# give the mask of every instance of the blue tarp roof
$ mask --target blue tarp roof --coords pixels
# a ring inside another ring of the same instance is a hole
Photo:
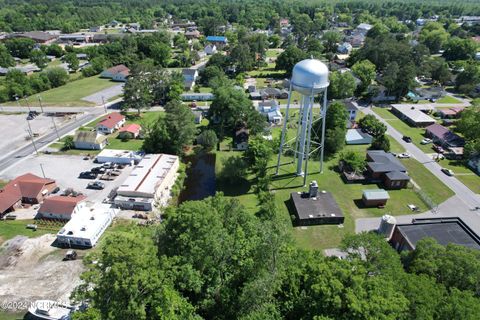
[[[227,42],[227,38],[223,36],[207,36],[206,40],[208,41],[217,42]]]

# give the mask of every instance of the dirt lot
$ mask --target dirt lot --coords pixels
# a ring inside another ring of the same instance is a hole
[[[5,155],[17,148],[29,142],[25,139],[28,135],[28,126],[26,118],[28,114],[24,113],[22,114],[11,114],[13,115],[0,114],[0,123],[2,123],[3,139],[0,140],[0,154]],[[54,129],[53,128],[52,118],[44,115],[40,115],[29,122],[33,133],[41,136]],[[53,117],[58,128],[70,122],[70,118],[66,117]]]
[[[48,299],[56,301],[68,302],[71,291],[80,283],[79,277],[84,269],[81,258],[74,261],[62,261],[66,250],[56,248],[51,246],[55,239],[54,235],[48,234],[37,238],[29,238],[18,236],[4,243],[0,250],[0,305],[5,306],[7,310],[1,310],[12,312],[15,307],[28,307],[29,303],[39,299]]]
[[[80,172],[87,171],[96,166],[100,166],[100,164],[96,164],[91,160],[83,160],[83,156],[65,155],[42,155],[36,156],[32,155],[6,170],[0,177],[0,179],[10,180],[18,176],[29,172],[39,176],[43,176],[41,166],[43,167],[46,177],[55,179],[60,189],[72,188],[76,191],[80,191],[88,197],[88,201],[97,202],[102,202],[113,188],[120,186],[130,173],[133,167],[127,167],[123,169],[121,175],[112,181],[102,181],[107,186],[102,190],[98,190],[86,189],[87,184],[95,180],[81,179],[77,178]]]

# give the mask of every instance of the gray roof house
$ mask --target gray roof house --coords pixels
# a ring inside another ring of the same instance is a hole
[[[395,189],[405,188],[411,178],[407,175],[405,166],[391,153],[388,153],[382,150],[371,150],[367,152],[367,170],[369,177],[372,182],[382,182],[386,188]]]

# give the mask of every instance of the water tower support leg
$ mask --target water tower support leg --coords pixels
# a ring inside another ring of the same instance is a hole
[[[322,119],[322,132],[321,145],[320,164],[320,173],[323,173],[324,152],[325,132],[326,115],[327,109],[327,89],[325,89],[323,95],[323,105],[321,109]]]
[[[281,156],[283,152],[283,147],[285,139],[287,124],[287,123],[289,119],[289,111],[291,99],[292,91],[292,86],[290,83],[289,94],[288,99],[286,112],[282,131],[281,138],[280,147],[277,161],[277,165],[275,175],[278,175],[281,158]]]

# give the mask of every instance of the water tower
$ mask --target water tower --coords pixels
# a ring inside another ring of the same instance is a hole
[[[286,149],[292,149],[294,157],[293,163],[297,162],[296,167],[296,176],[304,176],[304,185],[306,185],[306,180],[308,172],[308,164],[309,156],[320,151],[320,172],[323,172],[324,143],[325,131],[325,121],[322,121],[325,117],[327,108],[327,89],[329,85],[328,75],[329,73],[327,66],[319,60],[313,59],[307,59],[299,62],[294,66],[290,83],[289,93],[286,112],[282,131],[280,148],[277,163],[276,174],[278,174],[281,160],[281,156]],[[294,91],[300,93],[301,97],[299,107],[299,116],[296,136],[286,141],[287,124],[289,120],[291,104],[291,98]],[[313,135],[320,136],[320,142],[316,139],[312,139],[312,123],[322,120],[321,132],[314,132]],[[314,112],[314,101],[317,96],[319,97],[320,105],[318,118]]]

